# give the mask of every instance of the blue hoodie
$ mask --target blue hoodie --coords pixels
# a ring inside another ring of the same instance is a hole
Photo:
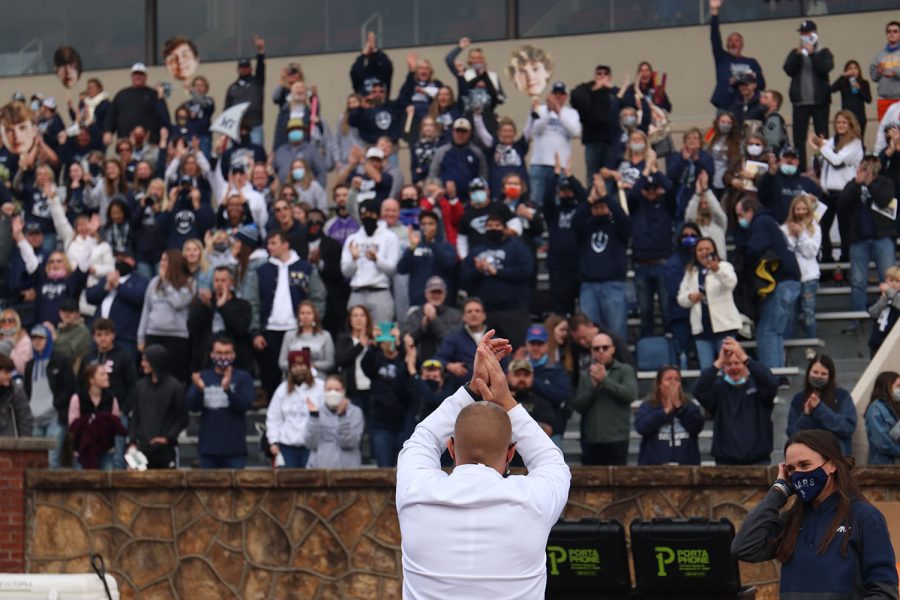
[[[198,437],[198,451],[201,456],[247,456],[246,433],[246,413],[250,408],[255,396],[255,388],[252,377],[245,370],[233,369],[231,383],[224,391],[221,385],[222,377],[211,368],[199,372],[205,387],[202,391],[193,383],[187,392],[186,403],[189,411],[201,413]]]
[[[573,219],[573,225],[578,241],[578,270],[582,281],[592,282],[625,281],[627,269],[626,253],[631,237],[631,222],[616,199],[608,203],[611,213],[610,217],[596,217],[591,214],[591,205],[586,203],[579,206]]]
[[[523,243],[514,237],[510,237],[495,245],[489,244],[476,246],[467,256],[462,265],[461,279],[473,295],[478,296],[482,301],[487,312],[527,307],[530,300],[530,283],[534,270],[534,261],[531,254]],[[498,270],[495,276],[486,276],[476,270],[474,262],[476,258],[488,261]]]
[[[701,411],[697,405],[689,401],[676,411],[667,414],[661,406],[655,406],[646,400],[640,407],[634,419],[635,430],[642,436],[637,465],[660,465],[674,463],[682,465],[700,465],[700,458],[698,436],[704,425],[704,418]]]
[[[813,180],[803,175],[798,174],[788,176],[780,172],[772,175],[767,172],[760,177],[758,185],[758,196],[760,201],[767,209],[771,211],[777,222],[783,223],[787,218],[791,203],[796,196],[805,193],[820,198],[822,197],[822,190]]]

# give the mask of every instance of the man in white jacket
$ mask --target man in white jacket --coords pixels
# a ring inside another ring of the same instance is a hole
[[[379,215],[373,203],[365,202],[360,205],[362,228],[348,237],[342,251],[341,260],[341,270],[344,276],[350,280],[351,293],[347,305],[348,309],[355,305],[363,305],[369,310],[375,323],[394,320],[394,302],[391,290],[391,279],[395,273],[400,257],[400,242],[398,237],[384,225],[379,225],[378,220]]]
[[[571,153],[571,140],[581,138],[582,130],[579,113],[570,106],[566,106],[568,95],[567,86],[562,82],[557,81],[553,85],[544,105],[539,106],[537,97],[533,100],[531,118],[526,129],[530,134],[533,144],[529,171],[531,200],[539,207],[543,205],[545,192],[550,189],[551,183],[555,177],[554,168],[556,164],[565,165],[569,164]]]
[[[492,330],[484,335],[477,351],[471,384],[464,385],[418,425],[411,438],[405,443],[398,460],[396,501],[402,537],[404,599],[489,598],[500,600],[543,598],[546,584],[545,548],[550,530],[566,505],[571,474],[560,450],[512,396],[499,361],[511,351],[508,340],[494,339]],[[505,476],[516,449],[521,454],[529,475]],[[440,456],[446,446],[457,465],[449,476],[441,469]]]

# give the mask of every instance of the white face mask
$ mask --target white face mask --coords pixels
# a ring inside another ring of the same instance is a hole
[[[335,390],[329,390],[325,392],[325,404],[328,409],[333,411],[337,409],[343,399],[343,393],[339,391]]]
[[[804,44],[809,44],[816,45],[818,38],[818,36],[816,32],[811,32],[801,36],[801,42]]]
[[[748,155],[755,157],[760,156],[763,151],[763,146],[756,144],[751,144],[747,146],[747,151]]]

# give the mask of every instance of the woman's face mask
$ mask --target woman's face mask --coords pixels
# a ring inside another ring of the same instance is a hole
[[[294,143],[299,143],[303,141],[304,137],[304,131],[297,129],[295,129],[288,132],[288,138],[289,142]]]
[[[718,122],[718,131],[723,134],[727,134],[731,132],[732,128],[732,123],[726,121]]]
[[[757,157],[761,155],[763,151],[763,146],[758,144],[751,144],[747,146],[747,151],[748,155],[753,157]]]
[[[809,503],[816,499],[826,487],[829,477],[829,475],[824,471],[824,465],[815,469],[804,472],[795,472],[790,475],[791,483],[794,491],[803,502]]]
[[[796,174],[798,170],[798,166],[796,165],[786,163],[782,163],[779,168],[782,173],[787,176],[792,176]]]

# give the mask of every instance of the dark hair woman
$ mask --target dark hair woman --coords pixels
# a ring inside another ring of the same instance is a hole
[[[875,381],[869,403],[865,415],[865,422],[869,448],[868,461],[869,465],[884,464],[895,464],[900,458],[900,394],[900,374],[892,371],[880,373]]]
[[[684,397],[680,370],[673,366],[667,366],[658,370],[650,397],[640,406],[634,420],[634,428],[642,437],[638,459],[638,465],[656,465],[667,464],[700,465],[700,457],[698,436],[704,425],[704,418],[699,406]]]
[[[779,465],[778,478],[761,502],[745,518],[732,545],[732,551],[739,559],[750,562],[762,562],[776,558],[782,563],[780,588],[781,598],[898,598],[898,579],[893,549],[885,520],[882,514],[864,498],[852,474],[854,458],[843,455],[839,441],[831,433],[821,430],[803,430],[791,437],[785,445],[785,462]],[[780,512],[794,493],[797,497],[786,511]]]
[[[795,395],[791,403],[787,427],[787,435],[791,436],[800,431],[810,429],[819,429],[829,431],[837,437],[845,454],[852,454],[852,435],[857,425],[857,415],[855,406],[849,391],[836,385],[836,370],[834,362],[828,355],[821,354],[815,356],[810,362],[806,371],[803,390]]]

